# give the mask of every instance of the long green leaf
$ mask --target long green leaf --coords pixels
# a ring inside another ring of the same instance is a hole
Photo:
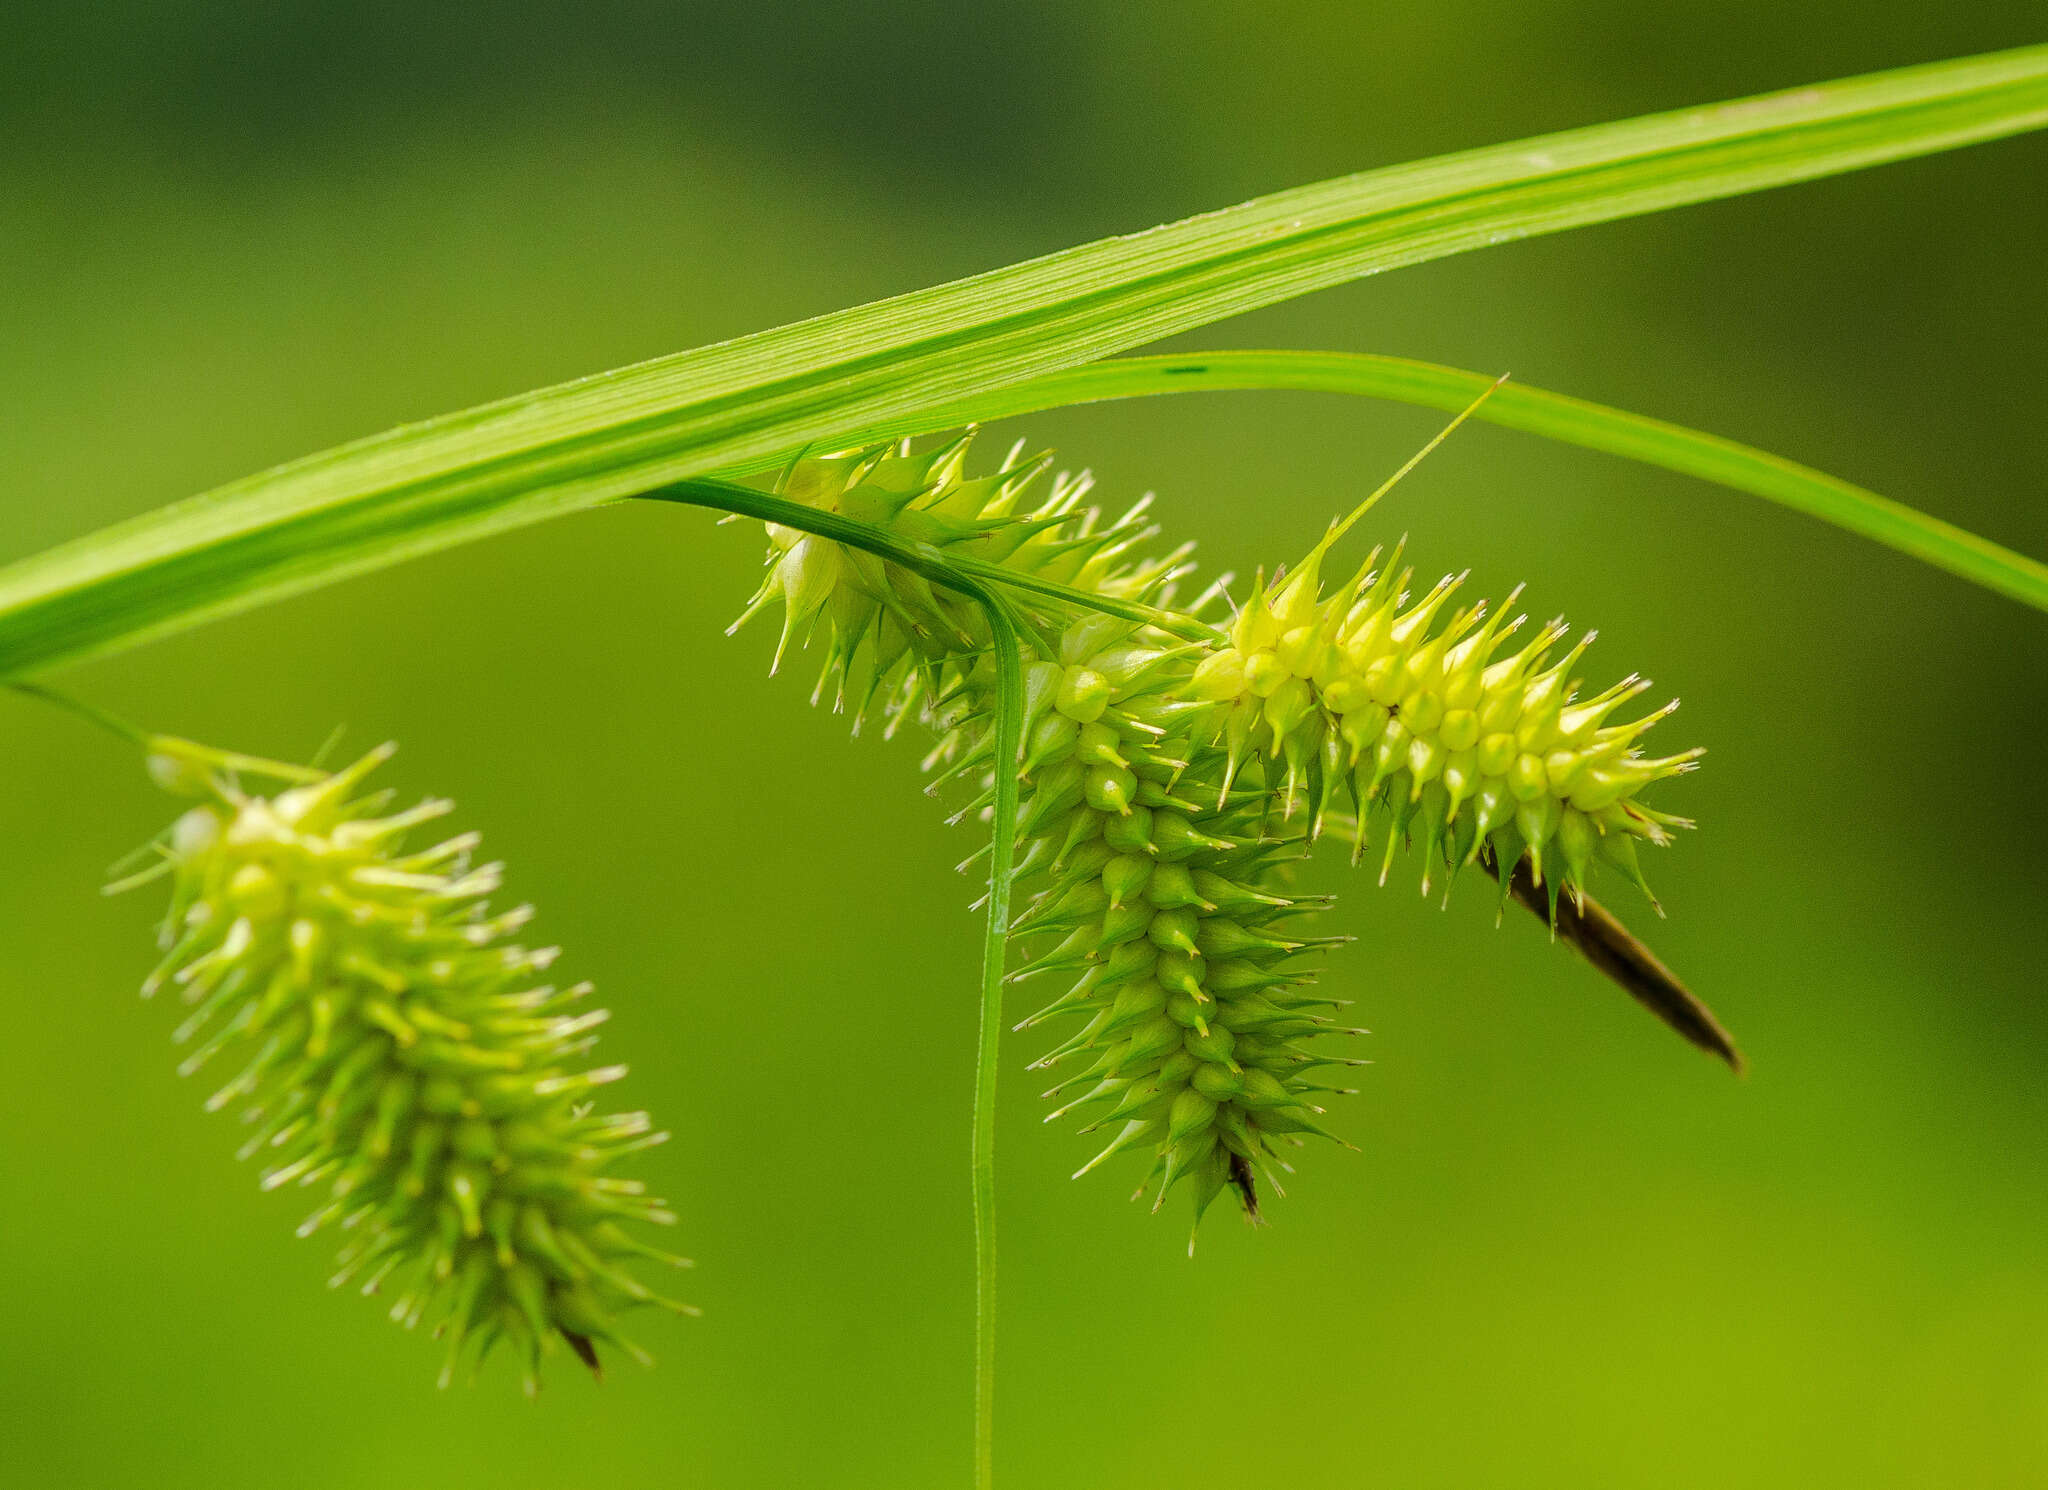
[[[685,478],[756,470],[810,440],[835,441],[1010,382],[1087,361],[1352,278],[1500,242],[1785,184],[1996,138],[2048,124],[2048,46],[2037,46],[1568,132],[1322,182],[1139,234],[1100,241],[949,284],[390,431],[235,483],[0,570],[0,677],[98,653],[409,557]]]
[[[1477,419],[1669,469],[1762,497],[1868,538],[2035,608],[2048,611],[2048,565],[1861,487],[1739,442],[1535,387],[1508,382],[1473,413]],[[993,390],[937,411],[940,426],[974,423],[1088,402],[1193,391],[1290,390],[1364,395],[1448,410],[1461,410],[1496,381],[1488,375],[1420,361],[1372,354],[1277,351],[1221,351],[1173,357],[1124,357],[1062,370]],[[877,433],[911,432],[918,425],[908,422]]]

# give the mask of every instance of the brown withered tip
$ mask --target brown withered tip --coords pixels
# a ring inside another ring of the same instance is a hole
[[[599,1381],[603,1378],[602,1366],[593,1341],[589,1337],[561,1328],[560,1333],[577,1356]]]
[[[1562,895],[1557,900],[1555,927],[1557,936],[1575,948],[1597,969],[1688,1042],[1725,1062],[1737,1075],[1746,1071],[1746,1062],[1730,1035],[1711,1011],[1662,962],[1615,917],[1589,896]],[[1545,889],[1536,883],[1526,857],[1515,866],[1510,888],[1516,900],[1547,924],[1550,920],[1550,899]]]
[[[1234,1152],[1230,1154],[1228,1165],[1229,1182],[1237,1190],[1246,1219],[1255,1223],[1262,1221],[1253,1169],[1244,1157]]]

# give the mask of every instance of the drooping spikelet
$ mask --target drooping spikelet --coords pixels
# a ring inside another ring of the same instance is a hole
[[[1535,882],[1547,889],[1553,917],[1560,888],[1579,895],[1595,856],[1618,868],[1648,894],[1634,850],[1637,838],[1663,845],[1669,828],[1691,826],[1637,800],[1646,785],[1695,768],[1699,749],[1653,760],[1635,748],[1638,738],[1677,704],[1624,723],[1608,724],[1611,715],[1651,686],[1634,675],[1588,700],[1571,672],[1594,637],[1589,632],[1555,662],[1550,657],[1567,632],[1553,620],[1511,654],[1495,659],[1525,620],[1476,602],[1435,625],[1464,576],[1446,576],[1418,600],[1406,594],[1411,572],[1375,550],[1351,582],[1324,598],[1319,592],[1321,562],[1348,524],[1337,524],[1297,568],[1257,587],[1229,630],[1229,644],[1207,655],[1191,680],[1189,696],[1227,706],[1218,734],[1235,765],[1256,754],[1283,767],[1290,809],[1306,808],[1313,837],[1333,803],[1355,812],[1354,863],[1372,838],[1384,837],[1383,884],[1398,846],[1420,839],[1425,895],[1433,877],[1488,857],[1503,879],[1525,855]]]
[[[1123,1149],[1150,1151],[1159,1196],[1188,1179],[1198,1215],[1227,1185],[1254,1211],[1256,1175],[1273,1176],[1273,1141],[1318,1130],[1315,1070],[1337,1062],[1298,1043],[1331,1026],[1306,984],[1313,972],[1298,922],[1318,905],[1287,894],[1285,876],[1303,841],[1273,818],[1274,796],[1251,771],[1225,794],[1226,754],[1201,744],[1216,708],[1184,697],[1201,650],[1139,624],[1055,604],[1032,609],[1033,657],[1027,666],[1021,880],[1035,892],[1012,930],[1039,948],[1018,976],[1064,972],[1073,985],[1028,1024],[1068,1011],[1086,1019],[1081,1031],[1037,1064],[1081,1067],[1055,1091],[1078,1091],[1059,1112],[1085,1111],[1113,1136],[1083,1172]],[[978,608],[872,556],[786,530],[775,530],[774,568],[755,608],[779,595],[787,602],[784,643],[823,615],[831,632],[824,681],[860,717],[878,700],[891,728],[921,714],[942,734],[927,767],[980,784],[987,808],[995,677],[986,626]],[[1132,552],[1155,531],[1141,523],[1143,504],[1112,524],[1081,504],[1087,480],[1059,478],[1027,511],[1022,504],[1049,462],[1012,460],[992,477],[964,478],[965,440],[924,458],[886,449],[803,462],[785,479],[783,494],[1044,579],[1119,598],[1169,602],[1186,554],[1140,560]]]
[[[1540,647],[1491,672],[1477,672],[1500,628],[1469,638],[1476,616],[1428,636],[1446,591],[1404,611],[1398,581],[1368,574],[1336,601],[1318,602],[1314,576],[1329,539],[1282,589],[1258,592],[1227,634],[1198,624],[1162,629],[1019,588],[1008,593],[1027,621],[1019,876],[1031,898],[1011,929],[1035,948],[1015,977],[1065,973],[1072,985],[1025,1024],[1073,1013],[1083,1028],[1037,1063],[1080,1068],[1047,1095],[1074,1093],[1051,1117],[1078,1111],[1114,1135],[1082,1173],[1123,1149],[1150,1151],[1158,1198],[1189,1179],[1197,1217],[1227,1185],[1256,1216],[1256,1176],[1274,1180],[1276,1144],[1320,1132],[1321,1068],[1360,1061],[1321,1054],[1312,1037],[1340,1032],[1312,989],[1314,951],[1344,939],[1306,936],[1302,921],[1325,902],[1290,894],[1287,878],[1343,785],[1398,838],[1418,827],[1432,856],[1448,838],[1463,863],[1488,841],[1513,865],[1526,843],[1541,849],[1575,812],[1595,832],[1659,838],[1664,819],[1632,803],[1633,788],[1682,764],[1638,762],[1620,734],[1597,732],[1606,700],[1570,712],[1562,672],[1539,674]],[[771,525],[770,575],[741,621],[778,598],[786,607],[777,665],[792,642],[824,631],[826,663],[817,688],[860,721],[878,709],[892,734],[906,718],[920,717],[941,736],[925,768],[981,789],[962,814],[991,810],[996,679],[989,632],[977,605],[872,554]],[[994,475],[968,477],[966,437],[920,456],[907,443],[802,460],[781,477],[783,497],[889,529],[894,535],[1107,599],[1171,609],[1189,549],[1145,558],[1147,500],[1112,522],[1084,503],[1090,478],[1059,476],[1035,498],[1051,458],[1011,456]],[[1528,728],[1509,765],[1583,748],[1585,773],[1606,772],[1625,788],[1597,797],[1594,774],[1543,776],[1552,817],[1500,818],[1501,800],[1526,804],[1527,768],[1498,787],[1475,766],[1481,739]],[[1443,752],[1440,761],[1388,742],[1389,768],[1373,775],[1396,708],[1412,712],[1401,727]],[[1408,701],[1420,684],[1489,726],[1465,742],[1466,719]],[[1451,759],[1474,782],[1442,806],[1433,795]],[[1346,688],[1374,702],[1391,670],[1403,681],[1376,721]],[[1195,623],[1224,593],[1215,586],[1179,616]],[[1466,840],[1444,830],[1467,796]],[[1561,856],[1573,877],[1587,857],[1572,845]]]
[[[144,996],[172,990],[191,1010],[173,1037],[191,1048],[181,1074],[219,1062],[234,1073],[206,1100],[209,1111],[239,1105],[252,1129],[241,1156],[264,1155],[263,1187],[319,1186],[322,1200],[298,1227],[302,1237],[333,1222],[348,1234],[331,1283],[396,1293],[391,1315],[411,1328],[425,1319],[447,1340],[444,1386],[466,1351],[477,1365],[501,1338],[520,1353],[528,1392],[537,1391],[539,1358],[560,1338],[594,1371],[601,1342],[647,1358],[616,1330],[615,1314],[632,1305],[669,1304],[625,1270],[635,1258],[683,1263],[631,1237],[619,1222],[673,1222],[640,1181],[610,1175],[616,1160],[663,1140],[643,1113],[597,1114],[591,1096],[625,1068],[581,1066],[605,1012],[582,1009],[587,984],[559,990],[540,981],[555,952],[513,942],[531,908],[490,915],[484,900],[500,886],[499,866],[471,864],[475,834],[408,851],[407,833],[451,810],[443,799],[389,813],[389,793],[358,794],[364,778],[392,753],[388,745],[331,774],[225,754],[162,737],[151,742],[151,771],[168,787],[203,798],[154,847],[159,862],[111,889],[169,874],[174,895],[162,929],[166,955],[144,984]],[[263,774],[288,785],[267,797],[244,790],[242,776]]]

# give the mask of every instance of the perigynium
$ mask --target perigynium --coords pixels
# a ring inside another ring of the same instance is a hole
[[[915,716],[939,735],[924,764],[937,784],[965,783],[963,816],[991,811],[995,770],[1021,772],[1019,881],[1031,895],[1011,931],[1031,948],[1015,977],[1063,976],[1067,988],[1019,1028],[1070,1014],[1081,1026],[1035,1064],[1064,1073],[1047,1095],[1107,1141],[1078,1174],[1125,1150],[1147,1153],[1153,1208],[1185,1181],[1197,1219],[1226,1187],[1257,1217],[1260,1179],[1278,1192],[1283,1148],[1323,1134],[1329,1069],[1364,1063],[1331,1049],[1330,1036],[1355,1035],[1315,987],[1321,952],[1350,938],[1309,933],[1326,900],[1292,892],[1290,873],[1325,827],[1340,820],[1358,853],[1382,840],[1382,881],[1400,844],[1419,848],[1425,893],[1477,861],[1508,877],[1520,863],[1549,896],[1578,895],[1596,858],[1640,882],[1635,841],[1663,843],[1679,821],[1642,804],[1644,787],[1691,768],[1698,752],[1647,759],[1635,742],[1668,708],[1622,724],[1608,720],[1646,686],[1633,678],[1583,701],[1572,673],[1590,636],[1557,656],[1565,631],[1554,622],[1506,652],[1523,621],[1477,604],[1451,610],[1455,577],[1410,596],[1410,571],[1375,552],[1349,582],[1323,594],[1321,568],[1348,523],[1336,525],[1300,564],[1259,581],[1231,616],[1225,581],[1175,609],[1192,569],[1187,546],[1154,553],[1148,498],[1113,519],[1087,503],[1088,476],[1050,475],[1052,457],[1013,450],[994,473],[970,476],[968,435],[922,454],[906,442],[804,459],[781,475],[778,496],[885,529],[896,538],[1095,598],[1171,611],[1184,623],[1170,629],[1013,588],[1028,648],[1021,761],[994,761],[995,664],[981,608],[876,555],[771,523],[768,578],[741,620],[782,601],[778,667],[793,642],[821,638],[826,660],[815,693],[862,721],[879,714],[890,734]]]
[[[333,1226],[346,1235],[331,1283],[392,1294],[391,1316],[411,1328],[426,1320],[447,1342],[442,1384],[504,1340],[519,1354],[528,1393],[538,1390],[540,1359],[560,1341],[596,1372],[601,1344],[647,1358],[616,1326],[619,1312],[642,1304],[695,1313],[656,1294],[627,1270],[632,1261],[685,1262],[634,1238],[622,1223],[675,1220],[641,1181],[612,1174],[617,1161],[666,1139],[642,1112],[599,1113],[593,1099],[626,1068],[584,1064],[606,1011],[588,1007],[589,984],[558,988],[544,980],[557,951],[516,942],[532,908],[491,913],[486,899],[500,888],[501,866],[474,863],[475,833],[412,849],[406,839],[453,808],[440,798],[392,812],[390,792],[363,792],[364,779],[393,752],[387,745],[332,773],[233,755],[162,736],[149,740],[151,773],[170,790],[200,798],[149,850],[156,861],[110,890],[168,876],[173,896],[161,930],[165,953],[142,992],[174,994],[189,1010],[173,1038],[191,1050],[179,1069],[189,1075],[218,1062],[229,1074],[206,1101],[207,1109],[237,1108],[250,1130],[240,1156],[263,1158],[263,1188],[310,1187],[320,1195],[298,1234]],[[243,785],[245,777],[267,778],[279,787],[265,795]]]

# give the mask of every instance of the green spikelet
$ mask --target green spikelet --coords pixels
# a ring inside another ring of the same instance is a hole
[[[1068,988],[1019,1027],[1070,1014],[1081,1027],[1036,1064],[1072,1072],[1048,1093],[1108,1141],[1080,1174],[1127,1150],[1149,1154],[1157,1198],[1188,1180],[1197,1217],[1227,1187],[1257,1216],[1256,1178],[1274,1179],[1279,1145],[1319,1132],[1322,1068],[1361,1062],[1320,1054],[1314,1037],[1339,1031],[1312,987],[1315,952],[1339,939],[1307,936],[1303,923],[1321,904],[1288,893],[1288,871],[1327,824],[1344,817],[1357,840],[1420,841],[1426,877],[1485,858],[1506,875],[1524,857],[1549,893],[1579,888],[1592,858],[1607,858],[1640,884],[1632,846],[1681,824],[1636,800],[1648,783],[1690,768],[1697,753],[1647,760],[1633,746],[1650,719],[1610,726],[1609,714],[1644,687],[1633,680],[1583,703],[1569,674],[1585,643],[1552,662],[1562,628],[1547,627],[1517,653],[1497,656],[1513,630],[1473,606],[1437,624],[1458,582],[1448,580],[1411,604],[1404,574],[1372,564],[1328,599],[1318,592],[1319,567],[1343,523],[1286,579],[1259,585],[1226,633],[1190,644],[1151,627],[1014,590],[1028,637],[1018,880],[1030,897],[1012,932],[1031,944],[1017,978],[1063,974]],[[792,644],[822,638],[826,662],[816,693],[861,721],[878,712],[891,733],[914,716],[939,733],[926,770],[981,791],[959,815],[991,810],[995,675],[988,632],[977,607],[888,562],[794,530],[771,527],[770,574],[741,621],[779,598],[786,608],[777,665]],[[968,435],[923,455],[903,443],[799,461],[782,476],[780,494],[926,544],[1107,598],[1172,609],[1189,550],[1142,556],[1157,532],[1140,504],[1112,522],[1086,503],[1089,477],[1046,477],[1051,458],[1013,451],[993,475],[968,477]],[[1214,586],[1183,613],[1196,620],[1223,594]]]
[[[582,1009],[588,985],[558,990],[540,981],[555,953],[514,943],[530,909],[490,915],[484,899],[499,888],[499,866],[471,864],[474,834],[408,851],[407,833],[444,815],[453,804],[438,799],[389,813],[389,793],[358,794],[365,777],[392,753],[388,745],[331,774],[225,754],[161,737],[150,742],[152,771],[166,787],[203,798],[155,846],[159,862],[110,890],[168,875],[174,890],[162,934],[167,953],[142,991],[173,991],[190,1010],[174,1038],[189,1049],[183,1075],[216,1063],[233,1072],[205,1103],[210,1111],[239,1105],[252,1129],[241,1156],[264,1155],[263,1187],[318,1186],[323,1199],[298,1228],[303,1237],[333,1222],[348,1234],[331,1283],[394,1293],[391,1316],[411,1328],[426,1319],[446,1342],[445,1386],[466,1355],[474,1367],[502,1339],[521,1356],[528,1393],[537,1390],[540,1357],[561,1339],[595,1372],[601,1343],[647,1359],[615,1326],[621,1309],[664,1301],[625,1270],[636,1259],[683,1263],[631,1237],[619,1223],[674,1221],[640,1182],[608,1173],[619,1158],[662,1141],[644,1113],[596,1114],[591,1097],[624,1069],[581,1067],[604,1011]],[[268,797],[245,792],[243,775],[266,775],[286,785]]]
[[[1671,828],[1691,825],[1641,804],[1639,795],[1650,783],[1694,769],[1701,751],[1647,759],[1635,744],[1676,702],[1632,722],[1608,723],[1612,714],[1651,686],[1636,676],[1583,701],[1573,669],[1594,637],[1589,633],[1557,658],[1566,628],[1551,621],[1512,651],[1507,646],[1527,618],[1488,613],[1484,603],[1448,610],[1463,577],[1445,577],[1418,599],[1406,593],[1412,572],[1375,551],[1355,578],[1326,597],[1319,590],[1321,563],[1346,524],[1338,524],[1293,572],[1257,587],[1230,630],[1229,644],[1205,658],[1191,683],[1190,696],[1222,704],[1228,711],[1218,733],[1235,755],[1254,749],[1282,767],[1290,807],[1307,812],[1312,837],[1331,803],[1345,797],[1356,814],[1355,857],[1382,839],[1381,883],[1403,841],[1421,844],[1423,889],[1484,857],[1504,875],[1524,856],[1555,910],[1559,889],[1581,895],[1593,859],[1605,858],[1645,890],[1633,846],[1638,839],[1663,845]]]
[[[1342,1060],[1312,1053],[1307,1042],[1335,1026],[1310,988],[1318,942],[1301,925],[1320,904],[1289,895],[1285,881],[1306,840],[1283,823],[1263,760],[1235,770],[1230,753],[1209,743],[1224,710],[1187,694],[1204,647],[1175,641],[1145,626],[1053,603],[1030,609],[1019,834],[1026,904],[1012,931],[1033,948],[1017,978],[1065,974],[1071,986],[1026,1025],[1063,1013],[1081,1019],[1081,1029],[1036,1064],[1073,1072],[1053,1092],[1107,1142],[1082,1174],[1125,1149],[1150,1155],[1154,1206],[1185,1180],[1198,1215],[1227,1187],[1256,1215],[1258,1177],[1274,1182],[1278,1146],[1321,1131],[1317,1071]],[[921,717],[940,734],[926,768],[982,790],[961,815],[990,810],[995,672],[979,609],[882,560],[786,529],[771,531],[771,574],[747,614],[780,597],[786,609],[778,661],[792,641],[823,632],[827,662],[818,688],[859,720],[878,710],[892,733],[906,717]],[[1106,596],[1170,606],[1187,551],[1147,558],[1136,551],[1155,534],[1139,506],[1112,522],[1085,504],[1086,476],[1045,479],[1050,460],[1013,453],[993,476],[965,477],[966,439],[921,456],[900,445],[800,462],[783,478],[783,495],[1031,575]]]

